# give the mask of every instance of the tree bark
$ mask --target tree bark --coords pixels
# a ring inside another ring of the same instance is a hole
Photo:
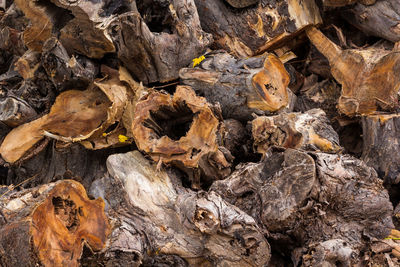
[[[132,73],[135,78],[141,81],[145,84],[157,82],[166,82],[177,79],[179,69],[188,66],[193,59],[203,54],[212,41],[211,35],[204,32],[201,28],[199,18],[194,0],[174,0],[168,5],[169,1],[154,0],[145,2],[140,2],[136,3],[137,7],[132,11],[119,16],[110,26],[111,36],[118,50],[118,57]]]
[[[387,236],[393,227],[392,218],[393,207],[388,195],[375,171],[359,160],[346,155],[341,156],[322,153],[312,153],[312,157],[303,152],[287,148],[284,152],[270,150],[263,162],[242,164],[226,180],[216,181],[210,189],[221,195],[225,200],[251,215],[260,225],[270,231],[270,239],[275,249],[287,256],[291,256],[295,263],[300,261],[303,254],[315,244],[324,247],[335,239],[342,239],[346,242],[335,242],[341,249],[333,250],[336,256],[331,259],[338,258],[343,265],[354,264],[358,261],[354,255],[361,255],[362,251],[368,246],[368,241],[364,237],[381,239]],[[354,254],[350,257],[340,258],[341,250],[347,251],[349,246]]]
[[[93,195],[101,196],[105,199],[107,212],[114,225],[107,247],[102,251],[103,259],[109,259],[112,264],[121,266],[131,262],[126,262],[127,259],[136,259],[134,266],[139,265],[142,261],[147,262],[158,255],[175,255],[185,260],[189,266],[199,265],[212,266],[263,266],[268,263],[270,256],[270,247],[261,230],[252,218],[239,209],[225,202],[215,193],[197,192],[181,187],[179,179],[176,175],[157,169],[137,151],[109,156],[107,167],[112,176],[97,180],[93,183],[91,191]]]
[[[362,117],[363,139],[363,153],[361,157],[366,164],[374,168],[385,182],[389,184],[398,184],[400,181],[400,169],[398,165],[400,155],[397,151],[400,149],[398,128],[399,129],[400,118],[398,114],[383,114],[379,115],[373,115]]]
[[[257,152],[263,154],[267,152],[270,147],[275,146],[287,148],[294,148],[309,151],[320,151],[330,153],[336,153],[342,150],[339,144],[339,137],[329,123],[325,113],[320,109],[311,109],[304,113],[285,113],[271,117],[263,116],[257,118],[252,121],[252,132],[254,141],[253,146]]]
[[[192,87],[198,94],[203,95],[210,103],[214,104],[219,103],[221,107],[224,119],[231,118],[241,121],[246,121],[252,118],[252,112],[260,115],[267,114],[281,110],[292,105],[293,99],[292,95],[287,88],[289,84],[289,76],[282,62],[274,55],[268,54],[265,59],[258,57],[240,60],[233,57],[226,53],[216,53],[214,54],[206,55],[205,60],[200,63],[200,67],[196,68],[184,68],[180,70],[180,77],[183,83]]]
[[[366,34],[383,38],[393,42],[397,42],[400,41],[400,3],[395,0],[388,0],[386,1],[378,1],[373,5],[368,6],[361,4],[356,5],[343,11],[343,18]]]
[[[242,9],[233,9],[226,5],[223,0],[197,0],[195,1],[200,17],[201,25],[206,32],[212,33],[216,46],[234,54],[236,57],[247,57],[257,55],[267,50],[280,45],[289,39],[294,37],[304,30],[308,26],[318,24],[322,22],[317,5],[311,0],[300,1],[294,0],[274,2],[265,0],[261,0],[259,4]]]

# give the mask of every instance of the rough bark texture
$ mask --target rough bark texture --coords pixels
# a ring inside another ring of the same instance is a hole
[[[316,266],[326,261],[333,265],[337,259],[342,265],[354,264],[358,262],[357,257],[368,244],[369,239],[380,239],[386,237],[393,226],[391,216],[393,208],[388,195],[377,176],[376,172],[359,160],[348,156],[341,156],[322,153],[316,153],[311,156],[305,153],[288,148],[285,152],[270,151],[266,159],[259,163],[252,163],[239,165],[234,173],[225,180],[215,182],[210,189],[222,195],[224,199],[233,204],[254,217],[260,225],[270,231],[270,238],[278,251],[292,257],[295,267],[302,259],[304,266]],[[330,246],[323,254],[334,254],[319,258],[314,254],[310,256],[303,254],[316,244],[321,247]],[[350,257],[346,252],[351,249]],[[335,240],[343,238],[345,242]],[[341,253],[348,256],[342,258]],[[310,259],[311,264],[307,263]]]
[[[203,32],[200,23],[194,0],[178,0],[168,1],[155,0],[139,2],[132,12],[125,13],[117,18],[111,25],[111,35],[115,43],[118,50],[118,57],[132,73],[134,77],[146,84],[159,81],[164,82],[177,79],[179,69],[186,66],[195,58],[201,55],[211,43],[212,39],[211,35]]]
[[[294,266],[355,266],[400,266],[400,216],[398,123],[400,76],[399,3],[393,0],[61,0],[0,0],[0,266]]]
[[[368,6],[362,4],[358,4],[353,7],[348,9],[343,12],[343,18],[362,31],[369,35],[377,36],[395,42],[400,41],[400,3],[396,0],[388,0],[386,1],[377,1],[374,5]]]
[[[275,116],[262,116],[257,118],[252,121],[252,131],[254,142],[254,150],[262,154],[267,152],[270,147],[275,146],[287,148],[293,148],[311,151],[321,151],[331,153],[339,152],[341,149],[338,135],[330,125],[325,113],[320,109],[311,109],[304,113],[285,113]]]
[[[335,81],[326,79],[322,81],[318,82],[318,76],[313,74],[306,78],[303,86],[300,90],[297,99],[294,110],[297,111],[305,112],[311,109],[318,108],[322,109],[330,120],[334,119],[337,115],[337,109],[336,105],[341,93],[341,88]]]
[[[270,259],[270,247],[253,218],[237,208],[227,203],[218,194],[203,192],[195,192],[182,187],[179,180],[174,174],[159,170],[141,155],[138,151],[113,155],[107,160],[107,168],[112,176],[94,182],[91,191],[93,195],[102,196],[106,202],[107,213],[113,222],[114,226],[108,246],[103,250],[105,262],[109,259],[109,264],[122,266],[127,264],[137,266],[142,262],[154,262],[156,257],[161,254],[174,255],[185,260],[188,266],[200,265],[223,266],[264,266]]]
[[[0,231],[0,262],[2,266],[33,266],[41,264],[45,266],[78,266],[78,260],[81,256],[84,244],[94,251],[98,251],[104,248],[110,229],[108,220],[104,212],[104,203],[103,199],[92,200],[88,199],[85,190],[80,183],[70,180],[66,180],[6,195],[0,201],[1,210]]]
[[[398,150],[400,149],[399,134],[398,129],[400,129],[400,118],[398,114],[383,114],[379,115],[373,115],[362,117],[363,137],[364,144],[362,158],[366,163],[368,165],[374,168],[385,181],[390,184],[398,184],[400,181],[400,171],[399,164],[400,160]]]
[[[258,54],[295,36],[307,26],[318,24],[322,22],[319,12],[314,0],[296,1],[298,0],[280,1],[275,1],[261,0],[259,4],[239,10],[235,10],[226,5],[223,0],[208,1],[200,0],[195,0],[196,5],[200,16],[201,25],[206,32],[212,33],[217,47],[222,48],[240,57],[246,57]]]
[[[226,53],[218,53],[214,54],[206,55],[205,60],[200,63],[200,68],[183,68],[180,72],[180,77],[183,83],[191,86],[198,94],[203,95],[211,103],[219,103],[223,112],[222,114],[224,118],[231,118],[243,121],[247,121],[252,117],[252,113],[264,114],[278,111],[286,107],[290,108],[292,100],[290,93],[287,87],[289,83],[289,76],[282,62],[275,56],[270,54],[264,59],[259,57],[239,60]]]

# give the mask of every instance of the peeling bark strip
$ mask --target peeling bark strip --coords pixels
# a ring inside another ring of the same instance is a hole
[[[234,118],[242,121],[246,121],[252,118],[252,113],[263,114],[274,112],[284,108],[290,104],[290,100],[287,87],[290,81],[289,76],[283,64],[277,57],[272,54],[268,54],[265,59],[258,57],[239,60],[226,53],[217,53],[206,55],[206,59],[202,62],[198,68],[185,68],[181,69],[179,74],[183,83],[191,86],[198,94],[203,95],[212,104],[220,103],[224,118]]]
[[[166,82],[178,78],[178,73],[179,69],[187,66],[191,63],[193,58],[200,56],[212,42],[212,38],[210,34],[204,32],[201,28],[199,18],[194,0],[176,0],[170,1],[150,0],[151,4],[139,1],[136,5],[135,10],[119,16],[111,25],[111,35],[118,49],[118,57],[132,73],[134,77],[146,84],[154,82]]]
[[[377,1],[374,5],[368,6],[358,4],[353,7],[343,11],[343,18],[366,34],[381,37],[394,42],[400,41],[400,2],[396,0]]]
[[[317,48],[329,61],[333,77],[342,85],[342,93],[338,103],[338,108],[340,112],[348,116],[365,115],[373,113],[379,109],[386,110],[391,110],[398,106],[398,101],[397,96],[400,86],[400,52],[373,48],[354,50],[353,49],[343,50],[320,32],[320,31],[313,27],[307,30],[307,34],[311,41]]]
[[[312,151],[319,151],[331,153],[336,153],[340,151],[339,138],[337,134],[330,125],[325,113],[320,109],[312,109],[302,114],[300,113],[284,113],[276,116],[268,117],[265,116],[259,117],[252,121],[252,132],[254,140],[254,147],[257,152],[263,154],[267,152],[270,147],[277,146],[287,148],[293,148]]]
[[[295,36],[307,26],[318,24],[322,22],[317,5],[311,0],[303,0],[275,1],[261,0],[259,4],[239,10],[235,10],[227,6],[224,0],[195,0],[196,5],[200,16],[201,24],[204,30],[212,34],[217,45],[239,57],[247,57],[262,53],[273,46],[280,45],[284,41]]]
[[[142,263],[158,257],[157,255],[182,258],[188,263],[182,266],[264,266],[268,263],[270,256],[270,247],[261,230],[253,219],[238,208],[225,202],[220,196],[213,192],[195,192],[180,185],[179,177],[157,169],[137,151],[124,154],[116,154],[109,157],[107,161],[107,168],[112,176],[94,181],[91,191],[103,196],[108,205],[107,215],[113,220],[113,226],[108,245],[103,251],[104,255],[102,263],[114,266],[138,266]]]
[[[51,266],[78,266],[78,261],[81,257],[84,244],[94,251],[98,251],[104,248],[110,230],[110,226],[104,211],[104,203],[102,199],[91,200],[87,197],[86,192],[82,185],[75,181],[65,180],[56,183],[48,184],[8,195],[0,199],[1,212],[0,229],[0,265],[5,266],[34,266],[38,265]]]
[[[178,86],[173,96],[164,93],[156,92],[150,94],[147,98],[140,101],[136,104],[135,117],[131,128],[136,143],[139,149],[149,154],[154,161],[163,163],[176,165],[184,169],[196,170],[200,167],[205,172],[207,161],[212,160],[216,169],[210,175],[223,178],[230,173],[230,164],[226,159],[224,155],[219,149],[217,136],[219,135],[220,123],[213,113],[205,99],[197,96],[189,86]],[[198,181],[194,180],[195,186],[198,186]]]
[[[400,168],[399,164],[400,160],[400,135],[399,131],[400,127],[400,114],[382,114],[380,115],[373,115],[362,117],[363,135],[363,151],[362,158],[366,164],[374,168],[387,184],[398,184],[400,181]]]

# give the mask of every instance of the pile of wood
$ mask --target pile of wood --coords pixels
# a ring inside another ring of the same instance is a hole
[[[400,266],[400,117],[399,113],[400,79],[400,1],[394,0],[83,0],[0,0],[0,266]]]

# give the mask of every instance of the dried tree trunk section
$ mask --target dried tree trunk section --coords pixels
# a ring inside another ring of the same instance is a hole
[[[180,70],[180,77],[183,83],[191,86],[198,94],[203,95],[212,104],[220,103],[223,117],[236,119],[242,121],[246,121],[252,118],[252,113],[256,113],[261,115],[278,111],[292,104],[292,97],[289,89],[287,89],[290,80],[287,72],[281,61],[274,55],[268,54],[265,59],[258,57],[240,60],[236,59],[227,53],[208,54],[205,60],[201,63],[200,68],[184,68]]]
[[[350,116],[370,114],[380,109],[385,110],[391,110],[398,106],[397,94],[400,87],[400,52],[372,48],[355,50],[356,49],[343,50],[315,28],[311,28],[306,32],[311,41],[317,48],[329,61],[333,77],[342,85],[342,93],[338,103],[338,108],[341,113]]]
[[[184,188],[178,184],[178,178],[172,174],[168,175],[165,171],[159,171],[137,151],[124,154],[116,154],[109,157],[107,161],[107,167],[112,177],[98,180],[94,182],[91,191],[103,196],[108,204],[108,214],[113,220],[115,227],[112,232],[107,246],[103,251],[105,261],[119,266],[126,265],[126,259],[131,260],[130,264],[135,266],[159,255],[175,255],[184,259],[189,266],[263,266],[268,263],[270,256],[270,246],[252,218],[239,209],[225,202],[216,193],[196,192]]]
[[[344,10],[342,14],[344,19],[368,35],[376,36],[395,42],[400,41],[400,2],[396,0],[387,0],[385,1],[378,1],[373,5],[369,6],[358,4],[351,8]]]
[[[291,149],[288,149],[284,152],[275,152],[269,155],[267,159],[260,163],[254,163],[242,164],[238,166],[236,171],[225,180],[215,182],[209,190],[218,193],[231,203],[248,213],[260,223],[265,225],[268,230],[273,232],[290,226],[295,223],[296,218],[295,214],[305,203],[310,194],[316,180],[315,164],[312,158],[306,153]]]
[[[6,136],[0,147],[0,153],[4,160],[10,163],[14,163],[26,154],[32,147],[46,136],[58,140],[65,142],[82,142],[85,147],[92,149],[97,149],[111,146],[117,144],[119,139],[107,137],[108,135],[119,134],[122,126],[115,129],[111,132],[107,132],[108,127],[121,120],[128,101],[130,90],[129,86],[121,82],[119,78],[119,72],[110,68],[104,67],[101,71],[107,76],[94,82],[85,91],[73,90],[65,91],[58,96],[49,113],[38,119],[15,128]],[[23,72],[30,74],[26,67]]]
[[[322,153],[314,153],[315,160],[303,152],[286,148],[285,152],[270,151],[267,158],[259,163],[251,163],[239,165],[236,171],[225,180],[215,182],[210,190],[219,193],[224,199],[245,211],[257,220],[259,224],[264,225],[271,233],[271,239],[276,244],[274,248],[293,258],[294,262],[300,262],[303,253],[315,245],[324,247],[333,242],[338,249],[329,249],[332,253],[332,259],[339,259],[339,263],[349,266],[358,262],[358,257],[369,244],[365,237],[381,239],[387,236],[393,227],[392,218],[393,207],[388,195],[375,171],[359,160],[348,156],[341,156]],[[352,257],[340,257],[341,252],[351,249]],[[308,255],[304,254],[303,263],[307,259]],[[344,242],[334,241],[342,238]]]
[[[400,115],[396,114],[384,114],[380,115],[373,115],[362,117],[363,135],[363,145],[364,143],[362,158],[366,164],[374,168],[384,180],[386,183],[393,184],[398,184],[400,181],[400,168],[399,164],[400,160],[400,155],[399,151],[400,147],[400,136],[399,132],[400,126]]]
[[[86,1],[64,0],[46,0],[42,1],[30,0],[16,0],[15,2],[19,7],[31,21],[31,25],[24,33],[24,41],[26,46],[31,49],[40,52],[46,40],[56,34],[59,34],[60,41],[70,53],[77,52],[92,58],[101,58],[107,53],[114,52],[115,48],[111,39],[106,30],[108,26],[104,16],[103,12],[107,13],[108,10],[104,10],[104,1]],[[116,5],[122,5],[126,7],[122,2]]]
[[[111,25],[111,34],[118,50],[118,56],[120,59],[136,78],[146,84],[154,82],[166,82],[178,78],[178,72],[180,68],[185,67],[195,58],[201,55],[210,44],[212,40],[211,35],[204,32],[201,27],[198,14],[193,0],[178,0],[168,1],[153,0],[149,1],[138,2],[134,11],[119,16]]]
[[[139,149],[149,154],[154,161],[162,163],[175,165],[189,171],[196,170],[199,168],[204,169],[203,163],[204,158],[212,157],[214,162],[214,166],[218,166],[213,175],[222,178],[230,174],[230,164],[223,153],[219,150],[218,139],[218,135],[220,135],[220,122],[215,116],[207,102],[204,98],[196,96],[193,90],[188,86],[178,86],[173,96],[159,92],[155,92],[137,103],[134,118],[131,129],[136,143]],[[198,186],[199,181],[192,178],[193,186]]]
[[[195,0],[196,5],[200,16],[201,24],[204,30],[213,34],[214,40],[219,47],[239,57],[246,57],[256,55],[293,37],[303,30],[305,27],[318,24],[322,22],[317,5],[312,0],[296,1],[298,0],[280,1],[275,1],[261,0],[259,4],[243,9],[233,9],[228,7],[224,0]]]
[[[86,192],[82,185],[72,180],[65,180],[56,183],[44,185],[9,195],[0,200],[1,211],[0,222],[0,243],[1,247],[0,254],[0,265],[5,266],[34,266],[38,265],[49,266],[78,266],[78,261],[81,256],[84,244],[94,251],[100,251],[105,245],[110,229],[109,223],[104,211],[104,203],[102,199],[91,200],[87,197]]]
[[[252,132],[254,140],[254,149],[259,153],[265,154],[271,146],[275,146],[287,148],[293,148],[311,151],[321,151],[331,153],[336,153],[340,151],[339,138],[337,134],[331,126],[326,116],[325,112],[320,109],[313,109],[303,113],[285,113],[272,117],[262,116],[257,118],[252,121]]]

